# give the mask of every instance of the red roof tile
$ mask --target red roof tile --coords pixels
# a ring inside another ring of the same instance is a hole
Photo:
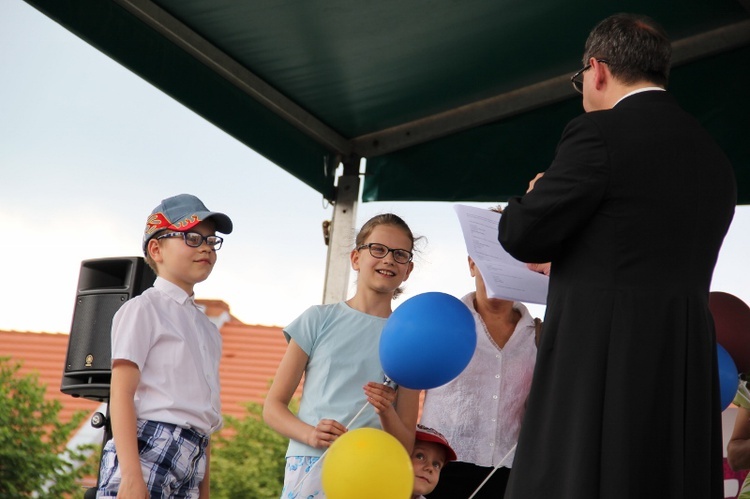
[[[7,331],[0,331],[0,355],[4,357],[9,356],[13,359],[22,363],[19,374],[37,373],[40,381],[46,386],[46,400],[59,400],[63,406],[59,416],[61,421],[66,422],[70,420],[75,412],[83,410],[92,414],[101,403],[81,398],[75,398],[62,393],[60,389],[68,343],[68,334],[55,334]]]
[[[281,328],[243,324],[237,320],[223,325],[221,329],[223,340],[223,353],[220,369],[222,396],[222,408],[225,415],[242,416],[245,412],[243,404],[249,401],[262,402],[273,378],[279,363],[286,349],[286,343]],[[301,395],[301,388],[298,388],[297,396]]]

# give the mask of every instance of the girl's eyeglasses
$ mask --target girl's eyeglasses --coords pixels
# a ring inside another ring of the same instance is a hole
[[[403,249],[392,249],[380,243],[369,243],[358,247],[357,250],[368,249],[371,256],[378,259],[384,259],[389,252],[393,254],[393,258],[397,263],[404,264],[409,263],[413,257],[413,253]]]

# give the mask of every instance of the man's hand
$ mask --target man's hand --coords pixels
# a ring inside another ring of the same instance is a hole
[[[547,262],[547,263],[526,263],[527,268],[535,272],[543,274],[549,277],[551,269],[551,263]]]
[[[532,191],[538,179],[539,179],[545,174],[543,173],[538,173],[529,183],[528,189],[527,189],[526,193],[528,193]]]

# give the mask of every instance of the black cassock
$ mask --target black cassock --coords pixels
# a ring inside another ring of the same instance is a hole
[[[629,96],[612,109],[587,113],[571,121],[563,133],[554,161],[529,195],[511,199],[500,220],[499,241],[510,254],[524,262],[552,262],[547,308],[535,372],[506,499],[723,498],[721,414],[714,327],[708,306],[710,282],[718,253],[735,211],[736,187],[730,162],[705,130],[665,92],[649,91]]]

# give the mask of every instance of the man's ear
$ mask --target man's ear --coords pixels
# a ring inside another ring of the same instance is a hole
[[[593,74],[594,84],[597,90],[602,90],[612,78],[612,76],[606,63],[602,63],[598,62],[595,58],[591,58],[591,63]]]

